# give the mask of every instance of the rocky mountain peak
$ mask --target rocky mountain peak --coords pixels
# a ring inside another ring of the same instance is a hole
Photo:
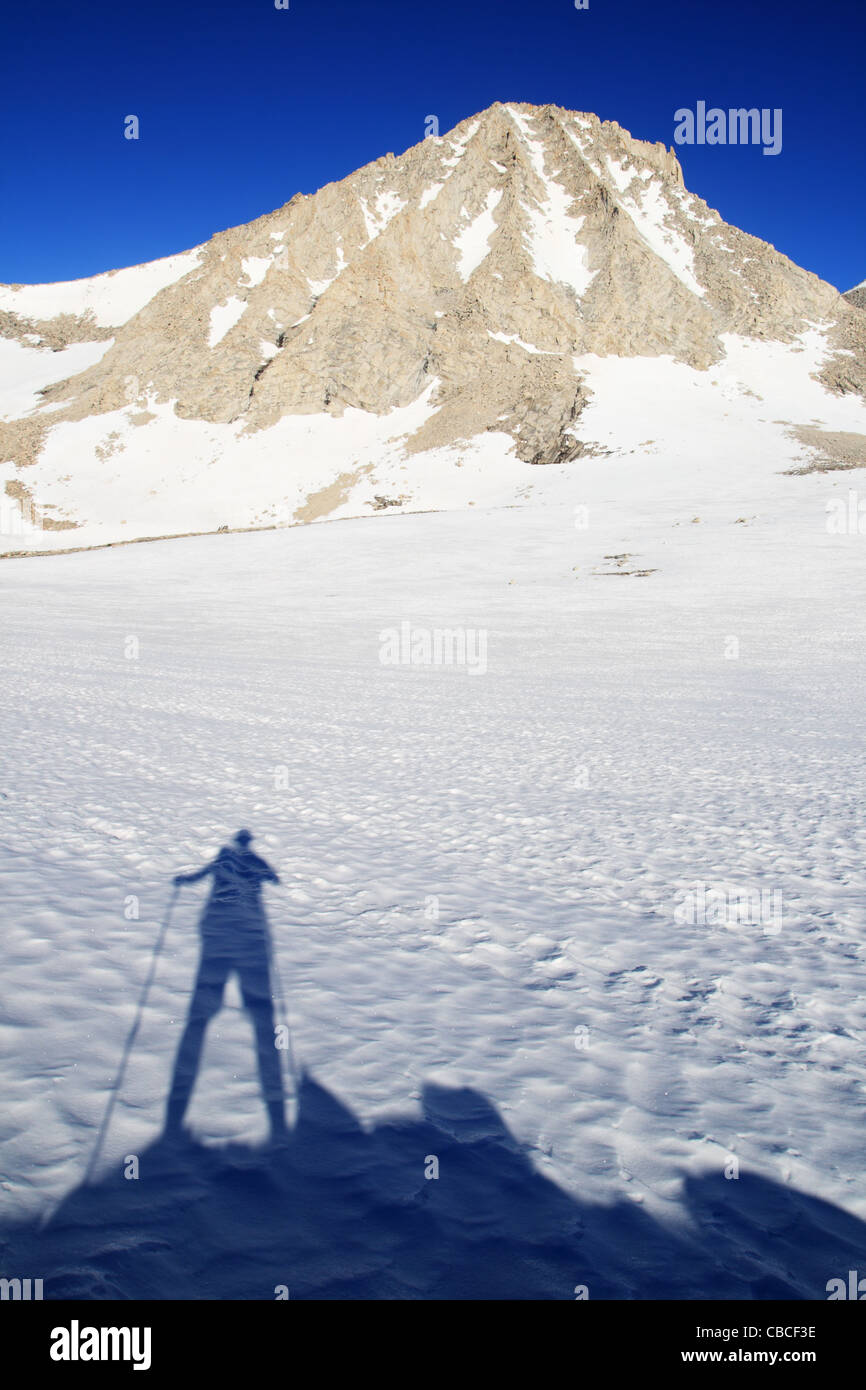
[[[562,464],[582,453],[578,422],[588,394],[580,357],[667,355],[702,371],[723,358],[725,334],[789,343],[811,323],[828,324],[834,351],[823,372],[832,389],[866,391],[866,345],[860,315],[832,288],[761,241],[727,224],[702,199],[687,191],[674,150],[636,139],[614,122],[552,106],[498,103],[441,137],[428,137],[399,156],[387,154],[350,175],[176,257],[66,285],[0,287],[0,335],[29,348],[82,349],[84,366],[41,390],[37,407],[0,425],[0,457],[19,472],[35,464],[58,433],[117,414],[146,436],[162,410],[175,421],[231,428],[232,437],[263,437],[285,421],[306,417],[343,419],[349,410],[375,420],[401,411],[398,433],[407,458],[495,431],[528,464]]]

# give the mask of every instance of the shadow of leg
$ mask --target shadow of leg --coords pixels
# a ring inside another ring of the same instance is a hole
[[[276,1027],[267,957],[263,949],[260,956],[244,964],[239,973],[244,1006],[252,1020],[256,1036],[257,1058],[263,1097],[269,1115],[272,1140],[280,1140],[288,1135],[285,1117],[283,1085],[278,1051],[276,1044]]]
[[[204,957],[201,963],[184,1031],[178,1049],[166,1110],[165,1131],[167,1135],[179,1133],[191,1096],[200,1065],[206,1027],[209,1021],[220,1009],[225,985],[230,969],[230,962]]]

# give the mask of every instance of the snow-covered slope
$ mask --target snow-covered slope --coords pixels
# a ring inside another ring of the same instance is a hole
[[[82,280],[41,285],[0,285],[0,309],[26,319],[47,320],[66,314],[76,317],[91,314],[98,326],[121,326],[138,313],[162,290],[185,276],[200,263],[201,248],[141,265],[113,271]]]

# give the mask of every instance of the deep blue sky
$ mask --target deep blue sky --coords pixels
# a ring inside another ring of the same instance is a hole
[[[38,0],[6,6],[0,25],[0,282],[33,282],[73,278],[174,253],[283,204],[297,191],[310,192],[389,151],[399,153],[423,137],[425,116],[437,114],[442,132],[498,99],[553,103],[616,120],[638,137],[673,144],[674,110],[704,100],[710,105],[782,108],[784,144],[778,157],[763,156],[760,147],[677,147],[688,187],[733,222],[843,289],[866,278],[866,114],[866,7],[863,0],[592,0],[586,12],[563,0],[292,0],[288,11],[276,10],[272,0],[136,0]],[[123,118],[132,113],[141,119],[139,142],[123,139]]]

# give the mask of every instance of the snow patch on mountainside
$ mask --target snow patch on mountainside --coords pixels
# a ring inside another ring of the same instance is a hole
[[[396,191],[391,190],[378,193],[372,212],[364,198],[359,198],[368,238],[367,246],[385,230],[391,220],[407,205],[406,200],[402,199]]]
[[[246,284],[241,287],[247,289],[253,288],[262,282],[270,266],[273,262],[273,256],[259,257],[252,256],[242,259],[242,271],[247,278]]]
[[[493,332],[488,329],[488,336],[492,339],[503,343],[507,345],[516,345],[520,347],[525,351],[532,354],[541,355],[555,355],[547,350],[543,350],[524,341],[517,334],[507,334],[500,332]]]
[[[60,351],[28,346],[17,340],[0,338],[0,419],[15,419],[39,407],[41,403],[38,392],[43,388],[77,374],[98,363],[113,345],[114,339],[74,344]]]
[[[572,202],[570,196],[554,180],[547,180],[549,196],[539,207],[524,207],[529,222],[528,245],[536,274],[545,280],[569,286],[579,298],[583,297],[597,272],[589,270],[587,248],[577,240],[585,219],[570,216],[568,210]]]
[[[235,296],[231,296],[225,304],[214,306],[210,313],[210,325],[208,342],[210,348],[214,348],[239,321],[247,306],[246,301]]]
[[[535,205],[523,206],[529,224],[527,244],[536,274],[552,283],[562,283],[573,289],[579,299],[584,295],[597,272],[589,270],[587,249],[578,239],[586,218],[570,216],[573,200],[563,187],[545,173],[543,144],[530,133],[528,119],[510,106],[509,112],[520,130],[535,172],[546,188],[547,198]]]
[[[423,191],[419,200],[419,210],[423,210],[432,202],[437,198],[439,193],[444,186],[444,182],[439,182],[433,184],[428,188]]]
[[[0,284],[0,307],[23,317],[38,320],[64,313],[79,315],[91,311],[98,326],[120,327],[141,310],[158,292],[179,280],[200,264],[202,247],[155,261],[79,280],[41,285],[8,286]]]
[[[459,255],[458,270],[464,282],[468,280],[487,255],[489,251],[489,240],[496,229],[496,224],[493,214],[503,196],[501,190],[492,189],[488,193],[485,207],[455,238],[455,247]]]
[[[586,376],[592,395],[573,433],[609,448],[625,461],[645,454],[646,448],[663,459],[650,470],[643,466],[628,472],[628,493],[635,501],[655,495],[686,506],[691,497],[698,512],[717,508],[721,499],[738,499],[744,510],[775,494],[804,492],[804,478],[778,480],[784,471],[802,461],[802,448],[789,435],[790,422],[809,420],[820,428],[866,433],[866,403],[854,395],[836,396],[811,377],[825,362],[829,348],[820,326],[806,331],[793,344],[769,343],[735,335],[724,335],[725,359],[706,372],[698,371],[667,356],[652,358],[599,357],[589,354],[574,358],[575,369]],[[826,520],[816,508],[816,526]],[[828,482],[818,482],[827,496]],[[596,470],[588,464],[585,474]]]
[[[634,184],[634,172],[626,169],[609,155],[606,160],[609,172],[617,187],[621,204],[630,215],[643,239],[684,285],[695,294],[702,297],[706,292],[696,279],[694,272],[694,252],[681,235],[666,224],[671,210],[665,199],[665,191],[661,180],[652,178],[648,170],[650,181],[645,188],[629,195],[626,190]]]

